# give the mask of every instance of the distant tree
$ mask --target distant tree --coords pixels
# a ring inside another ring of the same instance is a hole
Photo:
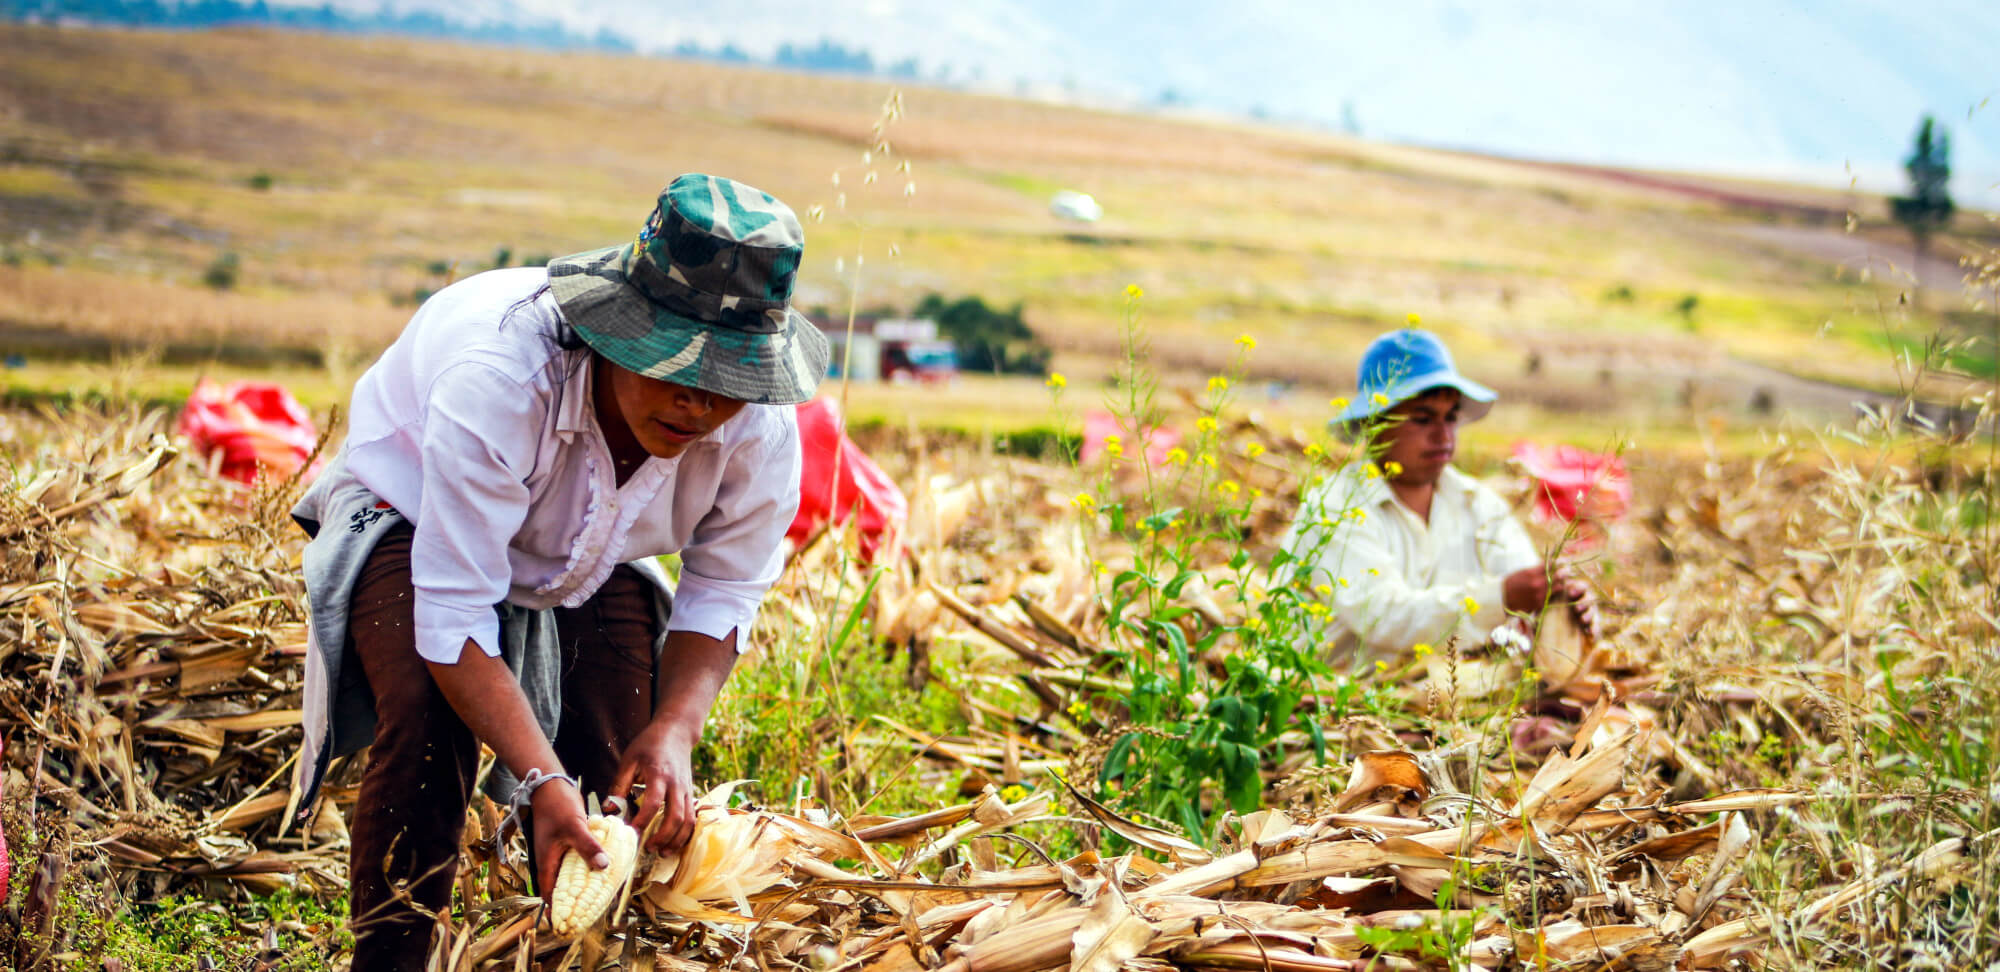
[[[204,284],[215,290],[228,290],[234,287],[239,277],[240,263],[238,256],[232,252],[225,252],[218,257],[205,269],[202,279]]]
[[[1695,313],[1699,305],[1699,298],[1697,294],[1689,293],[1680,298],[1675,307],[1676,312],[1681,316],[1684,330],[1690,333],[1698,332],[1698,326],[1696,322]]]
[[[821,72],[861,74],[865,75],[874,73],[874,63],[871,55],[865,49],[850,49],[827,38],[822,38],[816,47],[795,46],[788,43],[781,45],[771,61],[775,66]]]
[[[1911,154],[1904,162],[1911,186],[1911,195],[1891,198],[1892,215],[1912,234],[1919,276],[1932,234],[1948,225],[1955,208],[1948,191],[1950,172],[1950,139],[1948,131],[1936,125],[1933,117],[1925,115],[1917,132]]]
[[[982,298],[971,296],[950,300],[933,293],[924,298],[915,309],[915,316],[936,319],[941,334],[953,342],[961,369],[972,372],[1044,374],[1052,351],[1037,340],[1023,321],[1021,304],[1004,310],[989,307]]]

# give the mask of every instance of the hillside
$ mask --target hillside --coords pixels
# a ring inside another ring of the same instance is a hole
[[[913,88],[876,145],[886,85],[651,58],[536,52],[255,30],[157,34],[12,25],[0,29],[0,321],[13,345],[54,357],[56,344],[158,345],[257,365],[297,349],[359,365],[395,332],[419,294],[474,270],[597,246],[632,233],[657,187],[680,170],[724,172],[772,191],[814,220],[800,301],[829,309],[907,304],[931,291],[1023,304],[1032,327],[1059,350],[1056,367],[1087,377],[1117,352],[1125,286],[1137,283],[1161,368],[1200,374],[1220,367],[1243,332],[1260,340],[1253,375],[1337,388],[1362,341],[1413,312],[1457,341],[1476,372],[1555,411],[1650,414],[1687,395],[1741,408],[1771,372],[1881,386],[1895,381],[1888,357],[1934,330],[1878,285],[1837,278],[1826,261],[1742,229],[1811,217],[1603,174],[1275,129],[1126,115]],[[1859,212],[1861,245],[1896,260],[1907,245],[1872,222],[1880,201],[1796,188],[1819,213]],[[1094,226],[1059,222],[1045,208],[1057,188],[1094,192],[1108,215]],[[1951,312],[1959,295],[1934,294],[1925,306]],[[226,294],[201,283],[216,271],[230,277]]]
[[[885,0],[746,0],[715,6],[608,0],[587,4],[554,0],[5,0],[0,18],[179,28],[245,25],[439,37],[549,48],[597,48],[933,81],[970,89],[1086,103],[1279,119],[1391,141],[1581,163],[1685,168],[1896,191],[1905,139],[1925,113],[1952,127],[1961,202],[2000,206],[2000,119],[1980,107],[1995,91],[1990,39],[2000,35],[2000,9],[1979,0],[1938,0],[1905,9],[1870,0],[1771,0],[1750,6],[1710,0],[1651,5],[1479,5],[1457,0],[1422,0],[1380,5],[1244,0],[1219,17],[1212,4],[1157,0],[1140,8],[1125,0],[962,0],[949,4],[908,4]]]

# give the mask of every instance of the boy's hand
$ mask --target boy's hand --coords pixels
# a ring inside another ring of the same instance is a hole
[[[1539,615],[1548,602],[1550,594],[1550,573],[1546,565],[1538,564],[1509,573],[1503,580],[1502,591],[1505,607],[1512,612],[1534,616]]]

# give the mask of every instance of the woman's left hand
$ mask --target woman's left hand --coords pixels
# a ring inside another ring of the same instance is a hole
[[[691,773],[691,749],[700,734],[699,724],[691,728],[680,725],[677,719],[666,717],[654,719],[626,748],[611,793],[628,797],[635,783],[645,787],[631,825],[642,833],[656,814],[664,816],[646,847],[656,853],[679,850],[692,835],[695,819],[695,796]]]

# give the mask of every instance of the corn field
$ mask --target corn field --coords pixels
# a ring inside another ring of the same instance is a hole
[[[1171,766],[1107,775],[1122,740],[1170,742],[1183,728],[1134,722],[1133,685],[1155,645],[1114,612],[1113,580],[1144,564],[1145,529],[1108,529],[1077,502],[1078,468],[913,433],[886,437],[874,450],[913,499],[901,549],[868,561],[838,526],[800,546],[713,718],[699,768],[711,774],[693,840],[678,856],[642,857],[595,921],[559,935],[527,880],[523,848],[494,840],[502,808],[472,806],[454,909],[440,916],[434,969],[1087,970],[1986,968],[2000,961],[2000,763],[1993,755],[2000,611],[1991,445],[1947,439],[1888,415],[1831,436],[1774,435],[1763,457],[1630,455],[1638,502],[1585,564],[1610,622],[1596,639],[1551,619],[1529,650],[1443,646],[1364,671],[1315,674],[1251,769],[1256,807],[1236,806],[1213,780],[1192,792],[1194,829],[1137,795]],[[291,826],[305,615],[289,482],[224,485],[172,440],[170,415],[138,411],[1,414],[0,731],[13,888],[0,921],[0,951],[19,969],[314,968],[339,964],[345,947],[339,920],[283,921],[251,906],[271,896],[340,900],[359,762],[337,766],[311,823]],[[1219,475],[1252,491],[1226,532],[1189,544],[1189,576],[1122,610],[1215,647],[1188,662],[1210,712],[1265,596],[1230,584],[1269,556],[1304,481],[1339,457],[1240,417],[1218,429]],[[114,930],[179,921],[190,908],[220,916],[225,933],[171,955]],[[1130,473],[1104,478],[1095,503],[1142,502]]]

